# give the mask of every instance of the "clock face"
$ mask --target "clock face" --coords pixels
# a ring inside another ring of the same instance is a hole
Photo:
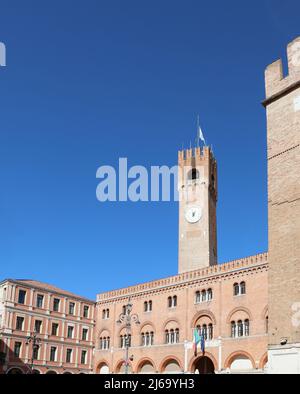
[[[201,218],[202,215],[201,208],[197,207],[192,207],[188,208],[185,214],[185,216],[186,220],[190,223],[194,223],[198,222]]]

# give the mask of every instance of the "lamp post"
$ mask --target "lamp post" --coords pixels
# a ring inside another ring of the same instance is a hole
[[[31,358],[30,369],[31,373],[33,373],[34,355],[35,351],[39,349],[40,345],[39,345],[41,341],[40,338],[37,337],[37,334],[35,330],[31,335],[27,337],[26,344],[26,345],[30,345],[28,344],[32,343],[32,349]]]
[[[132,310],[132,304],[130,301],[130,297],[129,297],[127,305],[125,305],[124,311],[119,316],[117,323],[120,324],[124,323],[125,325],[125,374],[128,374],[128,370],[129,362],[130,358],[132,361],[132,357],[129,358],[130,337],[129,336],[131,332],[131,328],[132,322],[136,324],[140,324],[139,319],[137,314],[131,314]]]

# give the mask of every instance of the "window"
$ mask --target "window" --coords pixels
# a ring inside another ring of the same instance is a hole
[[[239,284],[238,283],[234,283],[233,287],[234,291],[234,296],[239,295]]]
[[[16,330],[21,330],[21,331],[23,330],[24,318],[24,317],[17,316],[16,325]]]
[[[126,305],[123,305],[122,310],[122,312],[125,316],[126,312]]]
[[[231,336],[233,339],[236,335],[236,325],[235,321],[232,321],[231,324]]]
[[[18,299],[18,303],[23,304],[25,303],[26,291],[24,290],[19,290]]]
[[[87,340],[88,330],[87,328],[83,328],[82,333],[82,340],[86,340],[85,341]]]
[[[127,343],[128,348],[129,347],[131,346],[131,336],[130,334],[128,335],[121,335],[120,338],[120,346],[121,348],[125,348]]]
[[[208,301],[212,300],[213,295],[212,290],[211,288],[207,290],[207,299]]]
[[[86,358],[87,352],[86,350],[82,350],[81,355],[81,364],[86,364]]]
[[[108,319],[109,317],[109,309],[103,309],[102,314],[102,319]],[[121,313],[125,314],[124,310],[125,306],[123,306],[122,310],[124,311]]]
[[[145,301],[144,304],[144,311],[147,312],[151,312],[152,310],[152,302],[151,300],[149,301]]]
[[[69,313],[70,315],[74,315],[75,305],[75,303],[71,302],[69,304]]]
[[[59,311],[60,299],[56,298],[54,298],[53,301],[53,311],[57,312]]]
[[[177,297],[176,295],[172,297],[170,295],[168,298],[168,306],[169,308],[173,308],[177,306]]]
[[[236,321],[238,322],[232,321],[231,324],[231,336],[232,338],[249,336],[250,330],[250,324],[249,319],[245,319],[244,321],[240,320]]]
[[[39,350],[40,346],[37,344],[33,346],[32,355],[33,360],[38,360],[39,358]]]
[[[57,348],[53,346],[51,346],[50,351],[50,361],[56,361],[56,352]]]
[[[196,291],[195,296],[195,302],[198,303],[204,302],[211,301],[213,296],[212,290],[210,287],[208,290]]]
[[[43,308],[43,302],[44,296],[40,294],[37,295],[36,303],[36,307],[39,308]]]
[[[265,321],[265,332],[268,333],[268,325],[269,327],[268,320],[268,316],[266,316]]]
[[[240,294],[246,294],[246,285],[244,281],[240,283]]]
[[[89,312],[89,306],[85,305],[84,305],[83,313],[83,317],[86,318],[88,318]]]
[[[234,291],[234,296],[242,295],[246,294],[246,283],[243,281],[239,283],[234,283],[233,287]]]
[[[67,331],[67,337],[69,338],[73,338],[74,327],[72,326],[68,326]]]
[[[150,332],[146,332],[141,334],[141,342],[142,346],[152,346],[154,342],[154,332],[152,331]]]
[[[72,359],[72,349],[68,348],[66,352],[66,363],[71,363]]]
[[[197,325],[197,327],[196,327],[200,335],[203,335],[205,340],[212,340],[213,338],[213,327],[212,323],[207,324],[209,325],[205,324],[201,325]]]
[[[14,356],[16,357],[20,357],[20,352],[22,343],[20,342],[15,342],[14,347]]]
[[[58,323],[52,323],[51,335],[57,336],[58,334]]]
[[[244,336],[249,336],[249,321],[247,318],[244,322]]]
[[[100,337],[100,350],[108,350],[110,345],[110,338],[109,336],[107,337]]]
[[[196,168],[192,168],[189,172],[188,175],[188,179],[189,181],[194,180],[200,179],[199,178],[199,172]]]
[[[40,333],[41,331],[42,321],[40,320],[35,320],[35,326],[34,328],[36,333]]]
[[[166,330],[165,333],[165,338],[166,344],[172,344],[179,343],[179,330],[177,327],[174,331],[174,329]]]

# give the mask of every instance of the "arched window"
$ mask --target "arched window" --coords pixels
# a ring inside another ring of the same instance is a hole
[[[170,338],[169,331],[167,330],[165,330],[165,343],[168,344],[170,343]]]
[[[151,347],[154,343],[154,333],[152,330],[150,333],[150,345]]]
[[[145,335],[143,332],[141,335],[141,346],[145,346],[145,342],[146,344],[145,339]]]
[[[238,337],[242,337],[244,333],[243,327],[243,323],[242,320],[239,320],[237,324],[238,326]]]
[[[195,301],[196,303],[200,303],[201,298],[200,297],[200,291],[196,291],[195,296]]]
[[[244,281],[240,283],[240,294],[246,294],[246,285]]]
[[[212,340],[213,336],[213,326],[211,322],[208,326],[208,339],[211,340]]]
[[[265,332],[268,333],[268,325],[269,327],[268,320],[268,316],[266,316],[265,321]]]
[[[201,293],[201,302],[205,302],[206,300],[206,290],[202,290]]]
[[[207,325],[205,324],[203,324],[202,329],[202,335],[203,335],[205,340],[207,340]]]
[[[233,339],[236,335],[236,325],[235,321],[231,321],[231,336]]]
[[[247,318],[244,322],[244,336],[249,336],[249,321]]]
[[[148,311],[152,311],[152,300],[150,300],[148,304]]]
[[[196,168],[192,168],[188,173],[188,180],[190,181],[199,179],[199,172]]]
[[[147,312],[148,308],[148,303],[146,300],[144,303],[144,311]]]
[[[171,308],[172,306],[172,298],[170,295],[168,298],[168,307]]]
[[[208,301],[212,300],[213,292],[212,294],[212,290],[210,287],[207,291],[207,299]]]
[[[177,295],[173,296],[173,307],[176,307],[177,305],[177,296],[175,296]]]
[[[177,327],[175,330],[175,343],[179,343],[179,330]]]
[[[234,283],[233,288],[234,292],[234,296],[240,295],[239,294],[239,284],[238,283]]]

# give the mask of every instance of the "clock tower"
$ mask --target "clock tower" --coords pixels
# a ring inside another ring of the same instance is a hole
[[[205,145],[202,149],[199,147],[178,152],[178,179],[179,201],[179,254],[178,269],[179,273],[190,271],[207,267],[217,264],[217,247],[216,224],[217,181],[217,168],[216,161],[210,148]]]

